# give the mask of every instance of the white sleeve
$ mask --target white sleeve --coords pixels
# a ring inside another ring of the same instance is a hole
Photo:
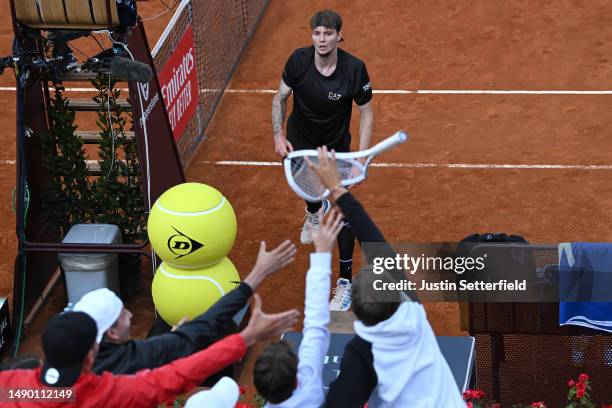
[[[328,349],[330,338],[330,334],[327,326],[330,320],[329,303],[331,264],[331,253],[311,253],[310,258],[310,267],[306,276],[306,288],[303,337],[300,345],[298,354],[299,360],[298,371],[308,375],[322,376],[325,355]],[[305,369],[308,373],[303,372]]]

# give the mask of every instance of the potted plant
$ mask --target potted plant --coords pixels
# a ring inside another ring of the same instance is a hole
[[[107,76],[100,75],[97,79],[91,81],[98,93],[93,99],[99,104],[96,123],[100,131],[101,139],[99,147],[99,156],[100,174],[92,184],[93,197],[95,205],[94,222],[118,225],[121,232],[123,243],[139,243],[146,239],[146,223],[144,202],[135,140],[126,137],[126,127],[131,120],[131,114],[118,103],[121,93],[115,86],[115,82]],[[140,254],[129,254],[119,256],[120,274],[122,293],[128,296],[137,293],[140,289]]]
[[[49,109],[50,130],[42,139],[42,149],[44,157],[44,165],[52,179],[43,193],[43,203],[48,219],[63,237],[74,224],[90,222],[92,215],[92,202],[91,189],[86,162],[87,157],[84,151],[82,139],[75,135],[77,127],[75,123],[75,112],[68,107],[69,100],[64,94],[65,89],[61,83],[53,83],[54,92]]]

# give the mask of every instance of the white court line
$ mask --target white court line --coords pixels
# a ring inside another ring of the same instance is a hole
[[[396,95],[413,94],[455,94],[459,95],[464,94],[485,94],[502,95],[506,94],[515,95],[612,95],[612,90],[409,90],[395,89],[388,90],[382,89],[378,90],[374,89],[373,94],[392,94]],[[275,89],[225,89],[225,93],[263,94],[274,94],[278,91]],[[220,89],[200,89],[204,93],[219,93]]]
[[[612,165],[574,165],[552,164],[480,164],[458,163],[389,163],[381,162],[379,163],[371,163],[370,167],[395,168],[449,168],[472,169],[540,169],[563,170],[612,170]],[[267,167],[282,166],[281,162],[257,161],[200,161],[200,163],[227,166],[240,166]]]
[[[370,167],[393,168],[442,168],[465,169],[533,169],[556,170],[612,170],[612,165],[575,165],[553,164],[489,164],[451,163],[404,163],[384,162],[376,163],[370,163]],[[199,163],[226,166],[274,167],[278,167],[282,165],[280,161],[229,161],[225,160],[221,161],[212,161],[204,160]],[[0,160],[0,164],[9,165],[17,164],[15,160]]]
[[[447,94],[451,95],[474,94],[509,95],[612,95],[612,90],[403,90],[399,89],[391,90],[379,89],[381,90],[373,90],[373,94],[390,94],[394,95],[417,94]],[[275,94],[277,89],[226,89],[225,93],[258,94]],[[92,92],[92,88],[84,88],[76,87],[74,88],[66,88],[67,91],[76,92]],[[206,88],[199,91],[203,93],[218,93],[222,91],[221,89],[212,89]],[[17,87],[13,87],[1,86],[0,91],[15,92]],[[128,91],[128,88],[120,88],[121,91]]]

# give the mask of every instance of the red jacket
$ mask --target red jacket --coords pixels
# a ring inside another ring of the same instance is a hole
[[[66,407],[153,407],[191,389],[199,384],[202,380],[243,357],[246,352],[246,345],[239,333],[227,337],[192,355],[152,370],[142,370],[133,375],[114,375],[108,372],[98,375],[91,373],[82,375],[72,388],[76,396],[76,402],[28,401],[4,402],[7,400],[0,401],[0,407],[43,407],[47,408]],[[0,388],[5,396],[8,389],[46,389],[39,379],[41,368],[34,370],[12,370],[0,372]]]

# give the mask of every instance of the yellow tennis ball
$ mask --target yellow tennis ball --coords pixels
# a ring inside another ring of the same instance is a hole
[[[230,203],[219,191],[212,187],[201,183],[184,183],[173,187],[164,192],[153,205],[150,212],[147,225],[149,239],[154,250],[163,261],[175,267],[198,269],[214,264],[226,256],[232,248],[236,235],[237,223],[234,211]]]
[[[173,267],[164,262],[159,266],[152,282],[152,297],[156,308],[162,318],[170,325],[174,325],[186,316],[192,319],[205,312],[218,300],[224,295],[236,287],[240,281],[239,274],[231,261],[226,257],[215,265],[201,270],[182,270]]]

